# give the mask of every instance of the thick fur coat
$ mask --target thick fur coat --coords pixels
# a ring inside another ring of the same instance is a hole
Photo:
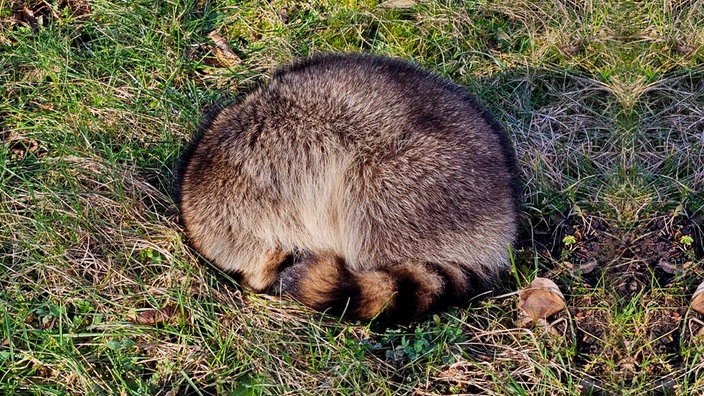
[[[516,233],[518,210],[515,161],[511,146],[499,125],[459,86],[404,61],[361,54],[317,56],[276,70],[269,84],[246,97],[241,103],[223,108],[204,128],[183,157],[178,183],[178,203],[191,244],[206,258],[223,269],[239,275],[243,284],[255,291],[281,293],[313,308],[359,319],[410,320],[441,304],[460,303],[491,287],[509,265],[509,247]]]

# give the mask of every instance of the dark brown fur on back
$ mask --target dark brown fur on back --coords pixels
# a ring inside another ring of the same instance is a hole
[[[288,295],[313,308],[360,319],[411,320],[440,305],[460,303],[494,286],[496,277],[508,267],[508,249],[514,238],[518,208],[515,158],[502,128],[460,87],[403,61],[367,55],[321,55],[276,70],[270,84],[248,96],[242,103],[221,109],[185,154],[179,178],[179,206],[192,245],[220,268],[240,274],[244,285],[258,292],[271,291]]]

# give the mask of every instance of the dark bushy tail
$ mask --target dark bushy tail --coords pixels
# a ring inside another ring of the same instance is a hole
[[[420,263],[391,265],[382,269],[358,272],[349,270],[342,258],[331,255],[309,255],[282,271],[276,284],[272,287],[272,293],[288,295],[305,305],[321,311],[348,318],[366,321],[374,319],[381,323],[393,323],[413,321],[437,306],[465,303],[468,297],[487,290],[488,282],[468,271],[464,271],[457,267],[442,267],[438,265]]]

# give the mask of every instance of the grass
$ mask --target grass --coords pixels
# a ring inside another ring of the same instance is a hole
[[[0,307],[0,393],[48,395],[303,394],[493,394],[497,395],[646,394],[697,394],[703,392],[704,344],[695,336],[701,316],[686,308],[696,281],[703,279],[701,261],[704,172],[704,11],[699,1],[419,1],[411,8],[385,7],[374,1],[134,1],[0,1]],[[516,329],[516,297],[510,294],[439,313],[411,326],[382,329],[321,316],[300,307],[243,291],[225,274],[198,259],[186,243],[172,198],[173,164],[196,129],[202,111],[215,101],[241,96],[266,79],[275,65],[322,51],[366,51],[411,59],[468,87],[494,112],[514,140],[524,181],[525,240],[515,253],[519,287],[538,274],[557,278],[571,308],[548,328]],[[666,286],[656,284],[644,253],[619,247],[641,240],[665,241],[680,254],[673,263],[689,269]],[[565,264],[587,261],[579,246],[591,247],[604,269],[590,281],[570,274]],[[211,30],[223,37],[239,58],[226,65],[212,53]],[[643,288],[630,300],[617,293],[620,280],[642,280]],[[675,334],[654,332],[660,320],[678,317]],[[561,243],[564,235],[574,235],[577,248]],[[678,234],[695,238],[691,245],[678,244]],[[603,318],[601,327],[584,325],[594,318]],[[674,338],[663,351],[662,337]]]

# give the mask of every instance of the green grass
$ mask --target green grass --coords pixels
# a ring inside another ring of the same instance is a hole
[[[516,306],[513,293],[437,314],[414,325],[383,330],[321,316],[300,307],[243,291],[228,277],[198,258],[186,243],[172,197],[173,165],[197,127],[202,111],[215,101],[241,96],[266,80],[274,66],[309,54],[328,51],[365,51],[411,59],[464,85],[491,108],[514,140],[524,181],[525,227],[560,245],[560,225],[567,212],[596,214],[624,230],[635,230],[647,220],[680,210],[701,224],[704,217],[704,62],[704,11],[700,2],[600,1],[420,1],[408,10],[380,7],[377,1],[133,1],[0,1],[0,308],[0,393],[49,395],[254,394],[419,394],[572,395],[595,380],[617,377],[621,369],[616,355],[586,356],[576,349],[575,318],[565,312],[556,332],[515,328]],[[682,279],[671,291],[655,289],[625,308],[619,305],[603,279],[594,286],[563,279],[568,302],[587,301],[608,318],[609,342],[633,342],[635,354],[648,349],[646,329],[654,313],[683,307],[692,291],[691,279]],[[704,383],[696,374],[704,368],[704,347],[681,326],[681,361],[671,371],[677,395],[703,393]],[[537,273],[554,273],[562,261],[543,252],[537,236],[515,253],[521,287]],[[632,383],[609,386],[613,394],[641,394],[652,391],[657,375],[644,364],[636,368]],[[240,61],[225,68],[213,56],[209,32],[215,31],[227,41]],[[163,315],[157,322],[140,324],[139,317],[156,309]],[[36,23],[21,12],[24,7],[33,11]],[[687,312],[684,320],[696,319],[698,314]]]

